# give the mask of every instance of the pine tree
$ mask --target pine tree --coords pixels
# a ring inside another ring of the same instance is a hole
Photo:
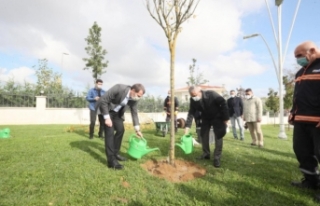
[[[93,25],[89,30],[89,34],[87,38],[85,38],[85,39],[87,43],[87,47],[85,47],[87,54],[91,57],[87,58],[83,58],[83,59],[86,63],[84,70],[90,69],[91,67],[94,80],[94,81],[104,73],[106,73],[107,72],[103,69],[108,66],[108,61],[104,61],[104,57],[107,53],[107,51],[100,46],[101,40],[101,29],[95,21]]]

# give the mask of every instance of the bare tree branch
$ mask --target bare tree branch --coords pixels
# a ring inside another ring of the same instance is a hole
[[[170,87],[171,95],[174,96],[174,78],[175,52],[176,42],[178,35],[181,31],[182,28],[180,27],[182,23],[192,16],[200,0],[146,0],[146,7],[150,15],[161,27],[163,29],[168,41],[170,53]],[[171,118],[170,146],[169,159],[169,164],[174,164],[175,143],[174,118]],[[174,103],[171,104],[170,113],[173,114],[174,112]],[[150,5],[150,1],[154,2],[153,3],[154,10],[152,10]]]

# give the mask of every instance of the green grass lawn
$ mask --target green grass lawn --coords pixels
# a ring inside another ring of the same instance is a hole
[[[128,205],[186,205],[249,206],[264,205],[268,206],[317,205],[313,200],[314,191],[308,191],[291,187],[289,182],[302,178],[292,148],[292,130],[287,131],[288,139],[283,141],[277,138],[279,128],[272,125],[263,126],[265,141],[265,147],[261,148],[250,146],[250,134],[246,131],[245,141],[234,140],[229,132],[224,138],[224,149],[220,169],[214,168],[211,161],[206,160],[196,160],[196,157],[202,154],[201,147],[197,147],[191,155],[184,155],[180,148],[176,146],[176,158],[196,162],[208,170],[206,176],[185,183],[173,183],[150,175],[139,165],[152,158],[163,159],[168,155],[169,137],[156,136],[154,126],[144,129],[144,134],[150,147],[159,147],[162,151],[150,153],[139,160],[130,159],[124,163],[126,169],[118,171],[107,168],[104,150],[104,142],[100,139],[89,140],[86,133],[80,129],[70,133],[65,131],[66,125],[25,125],[21,126],[1,126],[1,128],[10,127],[12,138],[0,139],[0,206],[15,205],[21,206],[34,205]],[[126,130],[121,151],[125,157],[128,147],[128,139],[133,130]],[[177,138],[181,137],[183,130],[179,130]],[[124,185],[124,181],[129,184]]]

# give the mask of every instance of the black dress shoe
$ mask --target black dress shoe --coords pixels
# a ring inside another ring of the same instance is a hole
[[[116,159],[119,161],[126,161],[127,159],[126,158],[119,155],[116,155]]]
[[[304,178],[300,181],[295,181],[291,182],[291,185],[295,187],[298,187],[304,189],[309,189],[316,190],[318,189],[317,184],[310,181]]]
[[[200,155],[202,156],[195,158],[199,160],[208,159],[209,160],[210,159],[210,155]]]
[[[219,168],[220,166],[220,159],[214,159],[213,164],[214,167]]]
[[[123,169],[123,165],[119,164],[117,161],[112,161],[114,162],[108,163],[108,168],[112,168],[118,170],[119,170]]]

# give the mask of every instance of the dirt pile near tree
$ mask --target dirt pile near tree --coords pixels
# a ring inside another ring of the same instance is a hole
[[[179,182],[183,182],[192,180],[203,176],[206,174],[206,170],[193,162],[189,162],[181,160],[175,160],[175,165],[171,165],[165,160],[150,160],[140,165],[152,175],[162,178],[174,183]]]

